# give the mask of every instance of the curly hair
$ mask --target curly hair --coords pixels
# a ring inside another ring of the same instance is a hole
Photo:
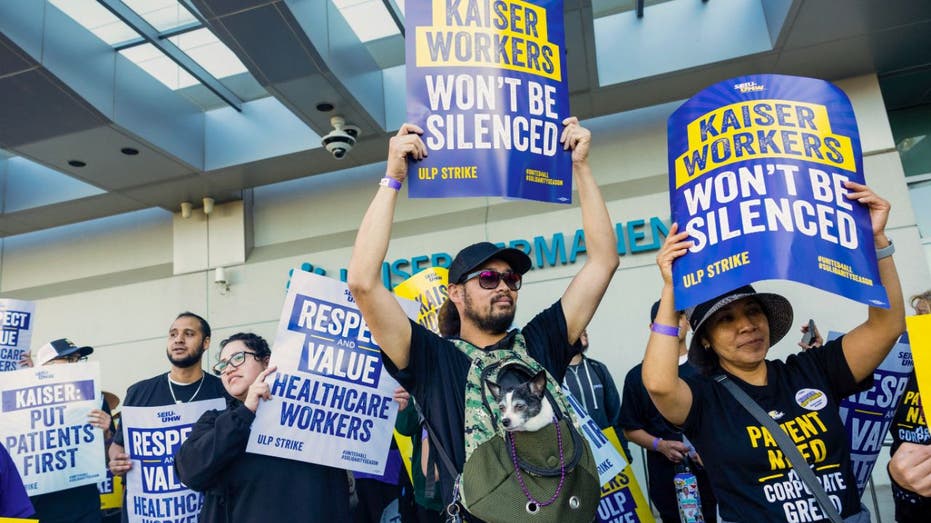
[[[441,307],[438,313],[438,320],[440,335],[447,338],[459,336],[461,325],[461,320],[457,308],[453,302],[448,297]]]
[[[250,349],[255,352],[256,357],[260,360],[267,358],[271,355],[271,351],[265,339],[253,333],[241,332],[232,335],[220,342],[221,351],[229,343],[235,341],[241,341]]]
[[[917,311],[917,303],[922,300],[927,302],[931,305],[931,289],[924,292],[919,294],[917,294],[912,296],[909,301],[912,308]]]

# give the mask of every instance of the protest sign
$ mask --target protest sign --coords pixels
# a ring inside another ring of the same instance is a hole
[[[188,436],[197,420],[208,410],[222,410],[226,408],[225,399],[217,399],[152,407],[122,407],[122,426],[126,451],[132,461],[132,467],[126,475],[127,500],[124,509],[130,523],[143,523],[155,521],[195,521],[203,503],[203,494],[189,489],[175,476],[174,458],[181,445]]]
[[[92,409],[100,409],[103,403],[99,387],[100,369],[96,362],[77,364],[64,364],[18,370],[4,374],[0,390],[0,435],[23,480],[28,495],[33,496],[100,482],[106,477],[103,430],[88,423],[88,415]]]
[[[630,465],[621,449],[620,443],[613,427],[601,430],[584,408],[564,386],[563,391],[579,422],[581,430],[592,452],[598,471],[602,492],[598,510],[598,522],[624,522],[653,521],[648,504],[643,496]]]
[[[116,509],[122,507],[123,491],[123,479],[120,475],[115,476],[107,469],[106,479],[98,483],[98,490],[100,494],[101,510],[111,509]]]
[[[912,355],[907,334],[903,334],[883,361],[873,373],[873,386],[869,389],[841,400],[839,412],[847,431],[850,446],[851,462],[859,491],[862,496],[890,425],[895,415],[902,393],[905,389],[913,368]],[[827,339],[831,340],[840,337],[842,333],[830,332]]]
[[[459,2],[420,2],[406,13],[407,110],[409,122],[420,125],[429,156],[421,161],[408,163],[409,196],[415,197],[501,196],[562,203],[571,203],[571,153],[561,146],[562,120],[569,116],[562,0],[539,0],[533,3],[519,0],[486,1],[466,0]]]
[[[34,302],[11,299],[0,299],[0,371],[16,370],[20,368],[19,362],[25,353],[29,352],[32,332],[35,306]]]
[[[920,398],[931,398],[931,314],[906,317],[907,331],[911,345]],[[924,410],[922,419],[927,420],[927,403],[923,403],[922,407]]]
[[[597,521],[601,523],[651,523],[655,521],[650,506],[642,492],[630,465],[627,465],[621,472],[602,485],[600,502],[597,513]],[[603,432],[616,450],[620,453],[621,445],[613,427],[608,427]]]
[[[669,191],[673,223],[689,233],[694,246],[673,264],[675,302],[678,310],[693,306],[745,284],[764,279],[786,279],[800,282],[874,306],[888,307],[888,299],[879,277],[868,209],[846,198],[845,180],[864,183],[861,147],[853,111],[847,95],[830,83],[814,79],[776,75],[751,75],[722,82],[703,90],[678,108],[668,120]]]
[[[270,363],[277,366],[277,372],[267,378],[272,398],[259,404],[246,452],[269,455],[373,474],[383,474],[397,411],[393,394],[398,385],[384,369],[378,347],[367,327],[346,284],[337,280],[301,271],[294,271],[281,316]],[[416,303],[398,299],[409,316],[414,318],[418,307]]]

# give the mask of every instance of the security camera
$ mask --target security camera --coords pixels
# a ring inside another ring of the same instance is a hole
[[[335,159],[340,160],[346,156],[355,144],[360,131],[359,127],[352,125],[346,125],[344,118],[339,116],[333,116],[330,121],[334,129],[322,138],[322,143]]]

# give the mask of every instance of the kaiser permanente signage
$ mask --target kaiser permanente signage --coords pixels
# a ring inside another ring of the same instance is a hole
[[[575,263],[579,255],[586,252],[584,231],[578,228],[570,239],[560,231],[548,237],[543,235],[535,236],[532,240],[522,239],[515,239],[508,242],[496,242],[500,246],[506,246],[519,249],[528,254],[537,269]],[[648,218],[615,223],[618,255],[635,254],[658,250],[668,233],[668,225],[660,218],[655,216]],[[452,256],[444,251],[396,259],[382,264],[382,276],[384,285],[390,290],[394,285],[429,267],[448,267],[452,261]],[[348,271],[344,268],[339,271],[340,280],[346,282]],[[312,272],[326,276],[327,270],[317,267]]]

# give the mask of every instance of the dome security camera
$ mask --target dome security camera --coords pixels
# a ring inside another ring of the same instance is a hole
[[[340,160],[344,158],[354,146],[360,130],[357,126],[351,125],[346,125],[344,118],[339,116],[333,116],[330,121],[334,129],[322,138],[322,145],[330,152],[334,159]]]

